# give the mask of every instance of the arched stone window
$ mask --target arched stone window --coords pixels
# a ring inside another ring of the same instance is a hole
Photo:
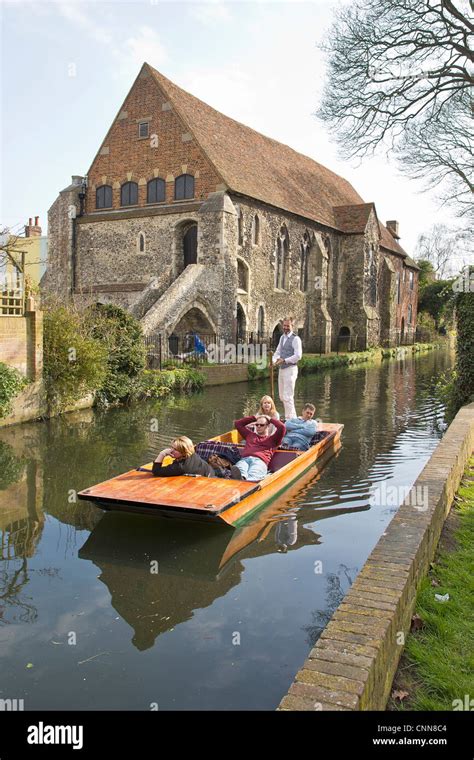
[[[238,286],[238,289],[248,293],[249,285],[249,281],[248,268],[244,262],[240,259],[238,259],[237,262]]]
[[[164,202],[166,198],[165,181],[160,178],[154,178],[147,183],[147,203],[157,203]]]
[[[246,318],[244,310],[241,304],[237,302],[236,323],[236,333],[237,343],[241,342],[245,342],[246,336]]]
[[[137,246],[138,248],[138,252],[141,253],[145,253],[145,236],[143,232],[140,232],[138,236]]]
[[[109,185],[103,185],[98,187],[96,191],[96,209],[108,208],[112,207],[112,187]]]
[[[277,348],[279,341],[283,332],[282,328],[281,323],[277,323],[277,324],[274,329],[272,335],[272,348],[275,349]]]
[[[175,200],[179,200],[188,199],[194,198],[194,176],[187,174],[183,174],[176,178],[175,183]]]
[[[332,252],[331,241],[328,236],[324,241],[324,245],[327,256],[326,261],[326,276],[327,280],[326,291],[327,295],[331,298],[333,294],[332,293],[333,284],[332,281]]]
[[[265,332],[265,318],[264,309],[261,305],[258,310],[257,321],[257,330],[258,338],[261,339],[264,337]]]
[[[300,269],[300,284],[299,286],[301,291],[306,292],[308,288],[309,259],[311,246],[309,234],[305,232],[300,246],[301,250]]]
[[[259,218],[257,214],[255,214],[253,221],[253,244],[255,245],[259,245],[260,243],[260,223]]]
[[[376,306],[377,298],[377,265],[375,253],[375,248],[373,244],[371,244],[368,249],[367,258],[367,272],[366,295],[366,303],[371,306]]]
[[[410,303],[408,306],[408,313],[407,322],[408,326],[411,326],[412,324],[412,315],[413,317],[412,310],[412,306]]]
[[[197,263],[197,234],[198,228],[197,224],[192,224],[185,233],[183,237],[183,250],[184,268],[191,264]]]
[[[238,245],[241,246],[243,245],[244,231],[244,222],[243,213],[241,209],[239,207],[238,212]]]
[[[338,337],[338,343],[337,347],[338,351],[348,351],[350,348],[351,336],[351,332],[349,327],[345,326],[341,326]]]
[[[138,184],[134,182],[125,182],[121,187],[121,205],[123,206],[134,205],[138,204]]]
[[[287,289],[288,285],[289,244],[289,237],[286,225],[281,226],[277,239],[276,261],[275,274],[275,287],[281,289]]]

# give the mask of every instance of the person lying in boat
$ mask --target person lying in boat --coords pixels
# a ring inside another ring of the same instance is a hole
[[[279,446],[286,431],[285,426],[279,419],[265,415],[245,417],[234,421],[234,425],[245,440],[245,444],[242,454],[242,458],[234,465],[241,471],[242,479],[256,481],[263,479],[268,474],[268,465],[274,452]],[[270,423],[275,426],[276,432],[269,436],[268,432]],[[247,425],[255,421],[256,433],[249,430]]]
[[[162,477],[184,475],[200,475],[206,477],[216,477],[213,468],[195,452],[194,444],[187,436],[181,436],[172,441],[171,446],[162,450],[153,463],[152,471],[154,476]],[[162,467],[162,462],[166,456],[170,456],[174,458],[174,462],[167,466]]]
[[[286,433],[282,441],[282,446],[287,447],[294,448],[305,451],[310,447],[311,440],[317,431],[317,422],[313,418],[316,410],[314,405],[307,402],[304,406],[300,416],[286,421]]]
[[[274,401],[271,396],[265,395],[261,398],[259,407],[256,413],[256,417],[260,414],[269,416],[271,418],[281,419],[276,407]],[[268,435],[271,435],[277,431],[274,425],[270,423],[268,430]],[[255,423],[251,423],[247,427],[254,432],[256,432]]]

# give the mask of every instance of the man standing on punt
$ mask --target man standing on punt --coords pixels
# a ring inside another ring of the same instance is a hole
[[[297,417],[294,402],[294,392],[298,371],[298,362],[302,357],[302,343],[300,338],[292,331],[293,325],[292,319],[286,318],[283,322],[283,334],[280,339],[277,349],[273,357],[273,363],[279,367],[278,382],[279,397],[284,406],[285,419],[291,419]]]

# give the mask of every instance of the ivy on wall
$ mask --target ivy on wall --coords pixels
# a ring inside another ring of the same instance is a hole
[[[18,371],[2,362],[0,362],[0,418],[6,417],[12,410],[12,401],[28,383],[25,377]]]

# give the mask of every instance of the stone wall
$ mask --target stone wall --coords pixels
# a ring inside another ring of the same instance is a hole
[[[460,410],[393,519],[373,550],[358,576],[321,635],[279,706],[280,710],[383,710],[389,697],[391,686],[403,648],[404,638],[409,631],[418,585],[427,572],[434,555],[444,522],[449,512],[466,463],[474,448],[474,403]],[[420,509],[426,502],[418,496],[427,493],[427,509]]]
[[[228,239],[229,249],[233,252],[234,268],[240,258],[248,268],[248,291],[237,290],[237,301],[241,304],[245,317],[245,328],[247,332],[258,332],[258,315],[260,306],[264,308],[264,334],[270,334],[285,316],[293,316],[295,323],[295,331],[302,330],[305,351],[319,349],[319,336],[323,337],[327,351],[330,346],[325,343],[330,340],[331,326],[329,284],[334,277],[335,257],[330,254],[339,249],[339,236],[322,225],[308,221],[287,212],[271,209],[265,204],[231,195],[237,213],[233,237]],[[284,224],[288,233],[289,249],[285,288],[276,287],[275,277],[277,238]],[[306,233],[310,241],[308,275],[307,291],[301,291],[301,245]],[[240,245],[237,238],[238,219],[242,213],[242,232]],[[259,237],[255,243],[254,228],[256,215],[258,217]]]

